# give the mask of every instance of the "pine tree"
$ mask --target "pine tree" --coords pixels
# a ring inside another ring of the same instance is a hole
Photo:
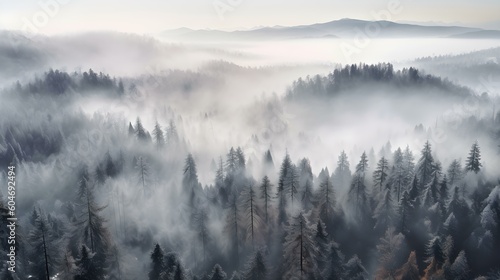
[[[379,243],[376,247],[378,251],[379,268],[376,274],[376,279],[389,279],[394,276],[397,268],[399,255],[405,242],[405,238],[402,233],[396,234],[394,227],[389,227],[386,231],[384,236],[379,239]]]
[[[235,194],[231,196],[229,207],[226,211],[226,217],[225,230],[229,235],[229,240],[231,241],[231,245],[233,250],[233,257],[238,268],[239,264],[239,231],[241,224],[240,219],[240,215],[238,207],[237,198]]]
[[[480,149],[477,140],[472,146],[466,161],[465,168],[466,172],[473,172],[477,174],[481,169],[482,166],[481,159]]]
[[[100,214],[106,206],[101,207],[95,202],[95,198],[89,181],[87,180],[88,174],[85,169],[81,178],[78,191],[78,199],[81,205],[81,213],[77,225],[82,227],[80,233],[83,233],[83,239],[90,247],[90,251],[98,253],[97,258],[103,258],[106,254],[110,244],[110,236],[108,230],[104,224],[106,221]]]
[[[368,160],[367,156],[365,152],[363,152],[362,156],[361,154],[360,162],[356,165],[356,169],[355,172],[362,175],[361,176],[363,177],[364,180],[365,175],[368,170],[369,166],[368,165]]]
[[[193,154],[188,154],[187,159],[186,157],[185,164],[183,170],[183,176],[182,185],[185,191],[197,190],[199,183],[198,181],[197,168],[195,161],[192,155]]]
[[[373,216],[376,221],[375,228],[374,226],[375,231],[381,233],[390,226],[392,225],[396,215],[393,204],[393,202],[390,190],[385,190],[383,197],[379,202],[376,208]]]
[[[462,166],[459,160],[453,160],[448,169],[447,170],[447,174],[449,181],[450,186],[453,186],[463,178]]]
[[[374,186],[375,187],[379,187],[379,192],[383,192],[382,191],[383,186],[385,186],[385,183],[388,178],[389,168],[389,164],[388,160],[383,157],[382,157],[377,164],[377,166],[373,174]]]
[[[398,217],[399,221],[397,227],[399,231],[405,234],[407,234],[409,231],[410,224],[412,224],[411,218],[411,214],[413,210],[412,207],[409,194],[408,191],[404,191],[398,207]]]
[[[405,149],[403,156],[404,176],[405,179],[404,184],[406,186],[410,184],[414,176],[415,166],[413,153],[412,152],[409,148],[409,146],[408,145]]]
[[[250,260],[246,265],[245,270],[244,270],[242,279],[245,280],[264,280],[267,278],[268,272],[267,265],[264,259],[262,252],[259,250],[257,250]]]
[[[326,264],[326,268],[323,270],[322,275],[325,280],[339,280],[344,279],[343,277],[345,272],[344,261],[344,256],[339,248],[339,244],[335,243],[336,242],[331,242],[328,255]]]
[[[225,280],[227,276],[228,275],[224,272],[219,264],[216,264],[213,269],[209,277],[209,280]]]
[[[398,203],[402,192],[402,188],[406,186],[405,174],[404,161],[404,157],[401,148],[398,148],[395,152],[393,158],[393,168],[392,168],[389,176],[389,180],[392,186],[394,186],[394,191],[396,195],[397,201]]]
[[[442,245],[439,237],[434,237],[429,243],[427,250],[428,259],[427,260],[428,266],[425,270],[425,275],[426,279],[430,279],[431,276],[443,274],[442,267],[445,262],[445,255],[443,251]]]
[[[357,255],[355,255],[346,263],[345,268],[345,279],[358,280],[364,280],[368,279],[368,273],[362,264],[361,260],[359,259]]]
[[[303,189],[301,201],[302,201],[302,206],[303,210],[307,212],[311,210],[313,207],[313,202],[314,198],[312,186],[312,181],[308,180],[309,181],[306,181],[304,186]]]
[[[316,268],[315,258],[317,251],[313,237],[313,232],[308,226],[307,221],[302,212],[296,217],[294,217],[291,223],[287,228],[287,232],[284,245],[285,273],[284,277],[290,279],[294,276],[300,275],[300,278],[308,278],[314,275]]]
[[[353,178],[350,188],[348,192],[348,201],[353,209],[356,218],[360,221],[364,221],[364,220],[369,212],[369,204],[367,190],[366,186],[363,179],[361,175],[356,173]]]
[[[465,257],[465,253],[462,249],[458,255],[454,262],[453,263],[450,267],[449,272],[449,277],[450,279],[459,280],[464,280],[469,279],[469,273],[470,271],[466,256]]]
[[[90,252],[90,250],[84,245],[82,245],[80,257],[76,262],[77,268],[77,272],[74,279],[77,280],[98,280],[105,279],[105,273],[102,265],[96,257],[94,253]]]
[[[269,178],[265,175],[262,180],[262,182],[260,186],[261,195],[261,199],[265,200],[264,201],[264,210],[265,222],[267,223],[269,220],[269,205],[271,202],[271,194],[272,190],[271,189],[273,185],[270,182]]]
[[[343,151],[342,151],[338,159],[337,166],[332,176],[333,181],[335,185],[336,185],[338,189],[342,189],[347,188],[351,180],[351,172],[349,168],[349,163],[348,158],[345,152]]]
[[[149,192],[147,190],[148,186],[150,173],[150,169],[149,164],[146,158],[145,158],[141,156],[137,159],[137,165],[136,163],[135,169],[137,170],[138,182],[142,188],[142,192],[144,196],[145,195]]]
[[[261,225],[261,217],[260,210],[257,203],[256,196],[253,186],[250,186],[242,192],[242,199],[244,211],[245,215],[244,214],[246,225],[246,229],[248,238],[251,239],[252,246],[254,249],[255,241],[255,236],[258,230]]]
[[[164,136],[161,127],[157,121],[155,124],[155,126],[153,132],[154,140],[156,145],[158,149],[160,149],[164,146],[165,142]]]
[[[208,220],[208,216],[206,211],[202,209],[203,210],[199,210],[197,214],[195,219],[196,223],[196,228],[198,237],[201,243],[202,247],[203,262],[207,261],[206,260],[206,254],[208,239],[209,238],[208,233],[208,229],[207,224]]]
[[[397,271],[396,275],[396,279],[407,280],[420,280],[420,276],[418,266],[417,267],[416,255],[415,251],[412,251],[409,256],[408,261]]]
[[[137,117],[136,122],[135,130],[136,132],[136,136],[138,140],[140,140],[144,141],[148,139],[146,130],[145,129],[143,126],[141,121],[139,117]]]
[[[155,247],[150,256],[151,260],[152,260],[150,273],[149,271],[149,274],[148,272],[149,280],[160,280],[160,276],[162,272],[164,269],[164,264],[163,259],[164,255],[163,251],[158,243],[155,246]]]
[[[29,233],[28,240],[33,249],[31,261],[32,263],[31,269],[33,274],[39,279],[45,279],[49,280],[52,276],[56,274],[56,270],[58,266],[58,262],[60,257],[60,249],[57,240],[54,238],[52,230],[46,215],[42,212],[38,210],[38,214],[34,224],[34,228]]]
[[[424,186],[428,184],[432,178],[432,175],[434,171],[434,159],[432,155],[431,145],[428,140],[424,146],[424,147],[421,152],[421,157],[419,160],[417,168],[417,172],[421,186]]]
[[[174,120],[170,120],[168,128],[166,130],[166,141],[170,146],[178,144],[180,140],[179,137],[176,125],[175,124]]]
[[[438,172],[434,172],[433,178],[431,182],[428,185],[426,189],[426,194],[428,197],[424,203],[425,207],[429,208],[433,205],[439,201],[439,185],[440,185]]]
[[[332,184],[329,177],[327,175],[320,185],[320,188],[318,194],[318,209],[320,214],[320,218],[324,221],[329,221],[332,219],[335,205],[335,195]]]
[[[315,257],[318,268],[321,272],[324,269],[328,260],[329,248],[330,244],[328,234],[326,231],[326,227],[324,223],[319,219],[316,225],[315,236],[315,243],[318,250],[318,252]]]

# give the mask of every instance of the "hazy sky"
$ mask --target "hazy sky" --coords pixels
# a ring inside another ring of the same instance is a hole
[[[163,30],[181,27],[222,29],[227,30],[249,28],[257,26],[292,25],[325,22],[341,18],[376,19],[374,13],[387,9],[391,2],[399,3],[401,7],[397,12],[391,14],[391,20],[400,21],[437,22],[500,28],[500,1],[496,0],[418,0],[361,0],[355,1],[321,0],[310,1],[302,0],[189,0],[146,0],[142,1],[120,0],[26,0],[22,1],[0,0],[0,29],[29,29],[48,34],[92,30],[113,30],[138,33],[154,33]]]

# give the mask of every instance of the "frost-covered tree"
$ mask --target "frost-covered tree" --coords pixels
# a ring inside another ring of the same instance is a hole
[[[225,231],[229,236],[229,239],[231,243],[232,253],[235,262],[237,267],[239,264],[239,250],[240,236],[239,238],[241,223],[241,219],[239,211],[239,206],[237,196],[234,194],[230,197],[229,206],[226,210]]]
[[[185,191],[189,191],[198,189],[199,184],[198,180],[197,167],[195,161],[191,153],[186,158],[183,170],[183,176],[182,185]]]
[[[159,123],[157,122],[156,121],[155,126],[153,132],[154,141],[156,145],[157,148],[159,149],[163,147],[165,143],[165,140],[163,132],[161,127]]]
[[[261,250],[257,250],[246,265],[243,273],[242,278],[244,280],[263,280],[267,279],[268,273],[268,268]]]
[[[446,257],[444,253],[440,238],[436,237],[429,241],[427,248],[427,256],[428,256],[427,260],[428,266],[425,270],[425,275],[426,279],[431,279],[429,278],[433,276],[441,275],[445,272],[442,269],[444,262],[445,264]]]
[[[313,231],[309,228],[308,223],[302,212],[298,214],[298,216],[294,217],[287,228],[284,246],[284,263],[285,273],[283,276],[288,279],[295,277],[306,278],[313,276],[317,268],[317,265],[315,259],[317,252],[313,236]]]
[[[455,159],[452,162],[448,168],[447,171],[447,178],[448,176],[450,186],[454,187],[453,186],[462,179],[463,175],[463,169],[460,161]]]
[[[225,280],[227,276],[227,274],[223,271],[222,267],[218,264],[216,264],[212,270],[211,274],[210,274],[208,279],[211,280]]]
[[[261,183],[260,188],[261,195],[260,197],[264,202],[264,212],[265,222],[267,223],[269,219],[269,208],[271,201],[272,195],[271,197],[272,190],[271,190],[273,185],[271,183],[268,177],[269,176],[264,176]]]
[[[38,279],[46,279],[48,280],[57,273],[57,269],[59,264],[61,252],[61,246],[57,239],[54,237],[52,229],[46,215],[41,211],[37,211],[37,217],[34,223],[34,225],[28,236],[28,242],[31,246],[33,251],[30,255],[31,269],[31,273]]]
[[[103,267],[103,263],[97,258],[96,259],[96,254],[91,252],[85,245],[83,245],[80,252],[80,258],[76,260],[77,272],[74,279],[77,280],[98,280],[105,279],[105,272]]]
[[[325,224],[320,220],[322,219],[318,219],[318,221],[316,225],[315,233],[314,237],[317,249],[317,253],[315,257],[318,268],[321,272],[324,269],[328,260],[329,249],[330,243],[328,233],[326,232],[326,228]]]
[[[369,168],[368,163],[368,158],[365,152],[362,153],[359,163],[356,166],[355,172],[359,174],[364,178],[366,173],[367,173]]]
[[[419,268],[418,267],[416,257],[416,253],[417,252],[413,251],[409,254],[408,260],[396,273],[396,279],[407,280],[419,280],[420,278]]]
[[[244,217],[246,226],[247,238],[251,240],[252,248],[255,244],[255,237],[259,229],[262,224],[261,212],[257,202],[257,197],[255,192],[253,186],[250,186],[242,191],[241,197],[243,205]]]
[[[345,279],[360,280],[364,280],[368,279],[368,273],[364,267],[361,261],[357,255],[355,255],[346,263],[345,268]]]
[[[469,275],[470,271],[466,256],[464,251],[462,250],[455,259],[453,263],[449,268],[446,273],[449,279],[459,280],[463,280],[470,279]]]
[[[431,144],[427,141],[424,146],[424,147],[421,152],[421,156],[418,162],[417,167],[417,173],[419,181],[421,185],[421,186],[425,186],[431,181],[434,170],[434,165],[435,163],[432,154]]]
[[[361,175],[356,173],[353,178],[351,185],[349,189],[347,199],[351,206],[358,221],[363,221],[366,217],[369,212],[369,204],[367,190],[365,183]]]
[[[394,152],[393,161],[393,166],[390,172],[389,177],[390,184],[393,186],[396,196],[397,202],[399,202],[402,191],[405,186],[406,181],[405,178],[404,157],[401,148],[399,148]]]
[[[374,187],[379,187],[378,191],[382,193],[382,188],[384,187],[386,182],[388,178],[389,170],[389,164],[388,160],[384,157],[382,157],[377,164],[377,166],[374,172],[373,173],[373,177]]]
[[[337,165],[337,166],[332,176],[333,183],[338,187],[336,188],[343,189],[348,187],[348,186],[351,181],[351,175],[350,166],[347,155],[344,151],[342,151],[338,158]]]
[[[148,162],[146,158],[140,156],[137,160],[135,168],[137,173],[138,181],[142,189],[142,194],[146,195],[148,191],[147,190],[150,178],[150,167]]]
[[[393,203],[392,195],[391,191],[386,189],[376,208],[373,216],[376,221],[374,228],[376,232],[382,233],[386,229],[393,224],[396,217],[396,215]]]
[[[338,280],[343,279],[345,271],[344,260],[344,256],[341,251],[338,244],[334,242],[331,242],[327,257],[326,266],[321,275],[327,280]]]
[[[333,186],[328,176],[326,176],[321,183],[318,194],[318,207],[320,218],[324,221],[331,221],[335,207],[335,195],[334,191]]]
[[[414,157],[413,153],[410,149],[408,145],[404,151],[403,156],[404,176],[405,179],[404,184],[406,186],[410,184],[414,176],[415,168]]]
[[[164,269],[164,259],[163,261],[164,254],[159,244],[156,244],[150,256],[152,262],[151,263],[151,269],[149,273],[148,274],[149,280],[160,280],[160,276],[162,272]]]
[[[389,279],[394,276],[398,267],[400,256],[405,242],[405,238],[402,233],[396,233],[395,228],[389,227],[386,231],[384,236],[380,238],[378,245],[376,247],[378,251],[379,268],[376,273],[376,279]]]
[[[144,127],[140,118],[138,116],[136,120],[135,130],[137,139],[142,141],[146,141],[148,138],[147,133]]]
[[[477,174],[481,169],[482,166],[481,159],[480,149],[477,140],[472,146],[468,156],[466,160],[465,168],[466,172],[473,172]]]

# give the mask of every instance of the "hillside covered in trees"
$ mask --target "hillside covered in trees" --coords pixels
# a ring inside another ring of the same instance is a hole
[[[174,70],[136,77],[115,78],[108,74],[89,70],[82,73],[51,70],[24,83],[18,82],[2,91],[5,101],[0,106],[0,149],[0,181],[9,178],[8,168],[15,166],[16,173],[18,226],[16,240],[17,265],[15,275],[9,272],[6,265],[0,266],[0,279],[204,279],[497,279],[500,275],[500,190],[496,168],[499,139],[499,115],[487,106],[498,101],[493,96],[477,95],[471,90],[435,76],[425,75],[413,68],[394,70],[392,64],[352,65],[336,68],[328,75],[297,79],[281,94],[241,101],[228,80],[223,80],[225,63],[214,63],[219,73]],[[8,222],[8,194],[1,190],[2,229]],[[383,110],[389,117],[376,123],[355,115],[377,116]],[[7,258],[7,236],[0,232],[3,244],[0,259],[5,265]],[[263,70],[238,68],[233,65],[229,72],[237,68],[240,76]],[[382,98],[391,104],[371,109],[372,101]],[[390,132],[369,129],[388,123]],[[452,111],[454,119],[443,117],[449,108],[462,110]],[[398,113],[411,107],[411,117]],[[348,128],[360,128],[363,134],[350,132]],[[323,107],[316,104],[333,99]],[[210,103],[207,94],[219,102]],[[390,119],[401,116],[401,123]]]

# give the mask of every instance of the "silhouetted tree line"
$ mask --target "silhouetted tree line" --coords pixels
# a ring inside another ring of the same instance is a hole
[[[328,97],[337,96],[354,89],[364,86],[372,86],[375,84],[400,88],[415,88],[420,89],[423,95],[427,89],[441,90],[443,94],[458,97],[468,97],[472,92],[467,88],[459,86],[445,79],[431,75],[422,74],[418,69],[411,67],[395,71],[392,64],[386,63],[380,63],[376,65],[360,64],[347,65],[342,68],[338,68],[326,76],[317,75],[312,77],[308,76],[305,79],[301,78],[293,82],[292,86],[286,90],[288,99],[306,98],[311,96],[322,97]]]
[[[107,74],[100,72],[99,73],[95,72],[91,69],[82,73],[75,72],[69,73],[63,71],[50,69],[41,76],[43,77],[37,77],[32,81],[23,86],[18,81],[14,88],[15,92],[26,94],[40,94],[57,96],[69,93],[73,91],[81,92],[90,91],[102,91],[113,92],[121,96],[125,92],[124,85],[121,79],[112,78]]]

